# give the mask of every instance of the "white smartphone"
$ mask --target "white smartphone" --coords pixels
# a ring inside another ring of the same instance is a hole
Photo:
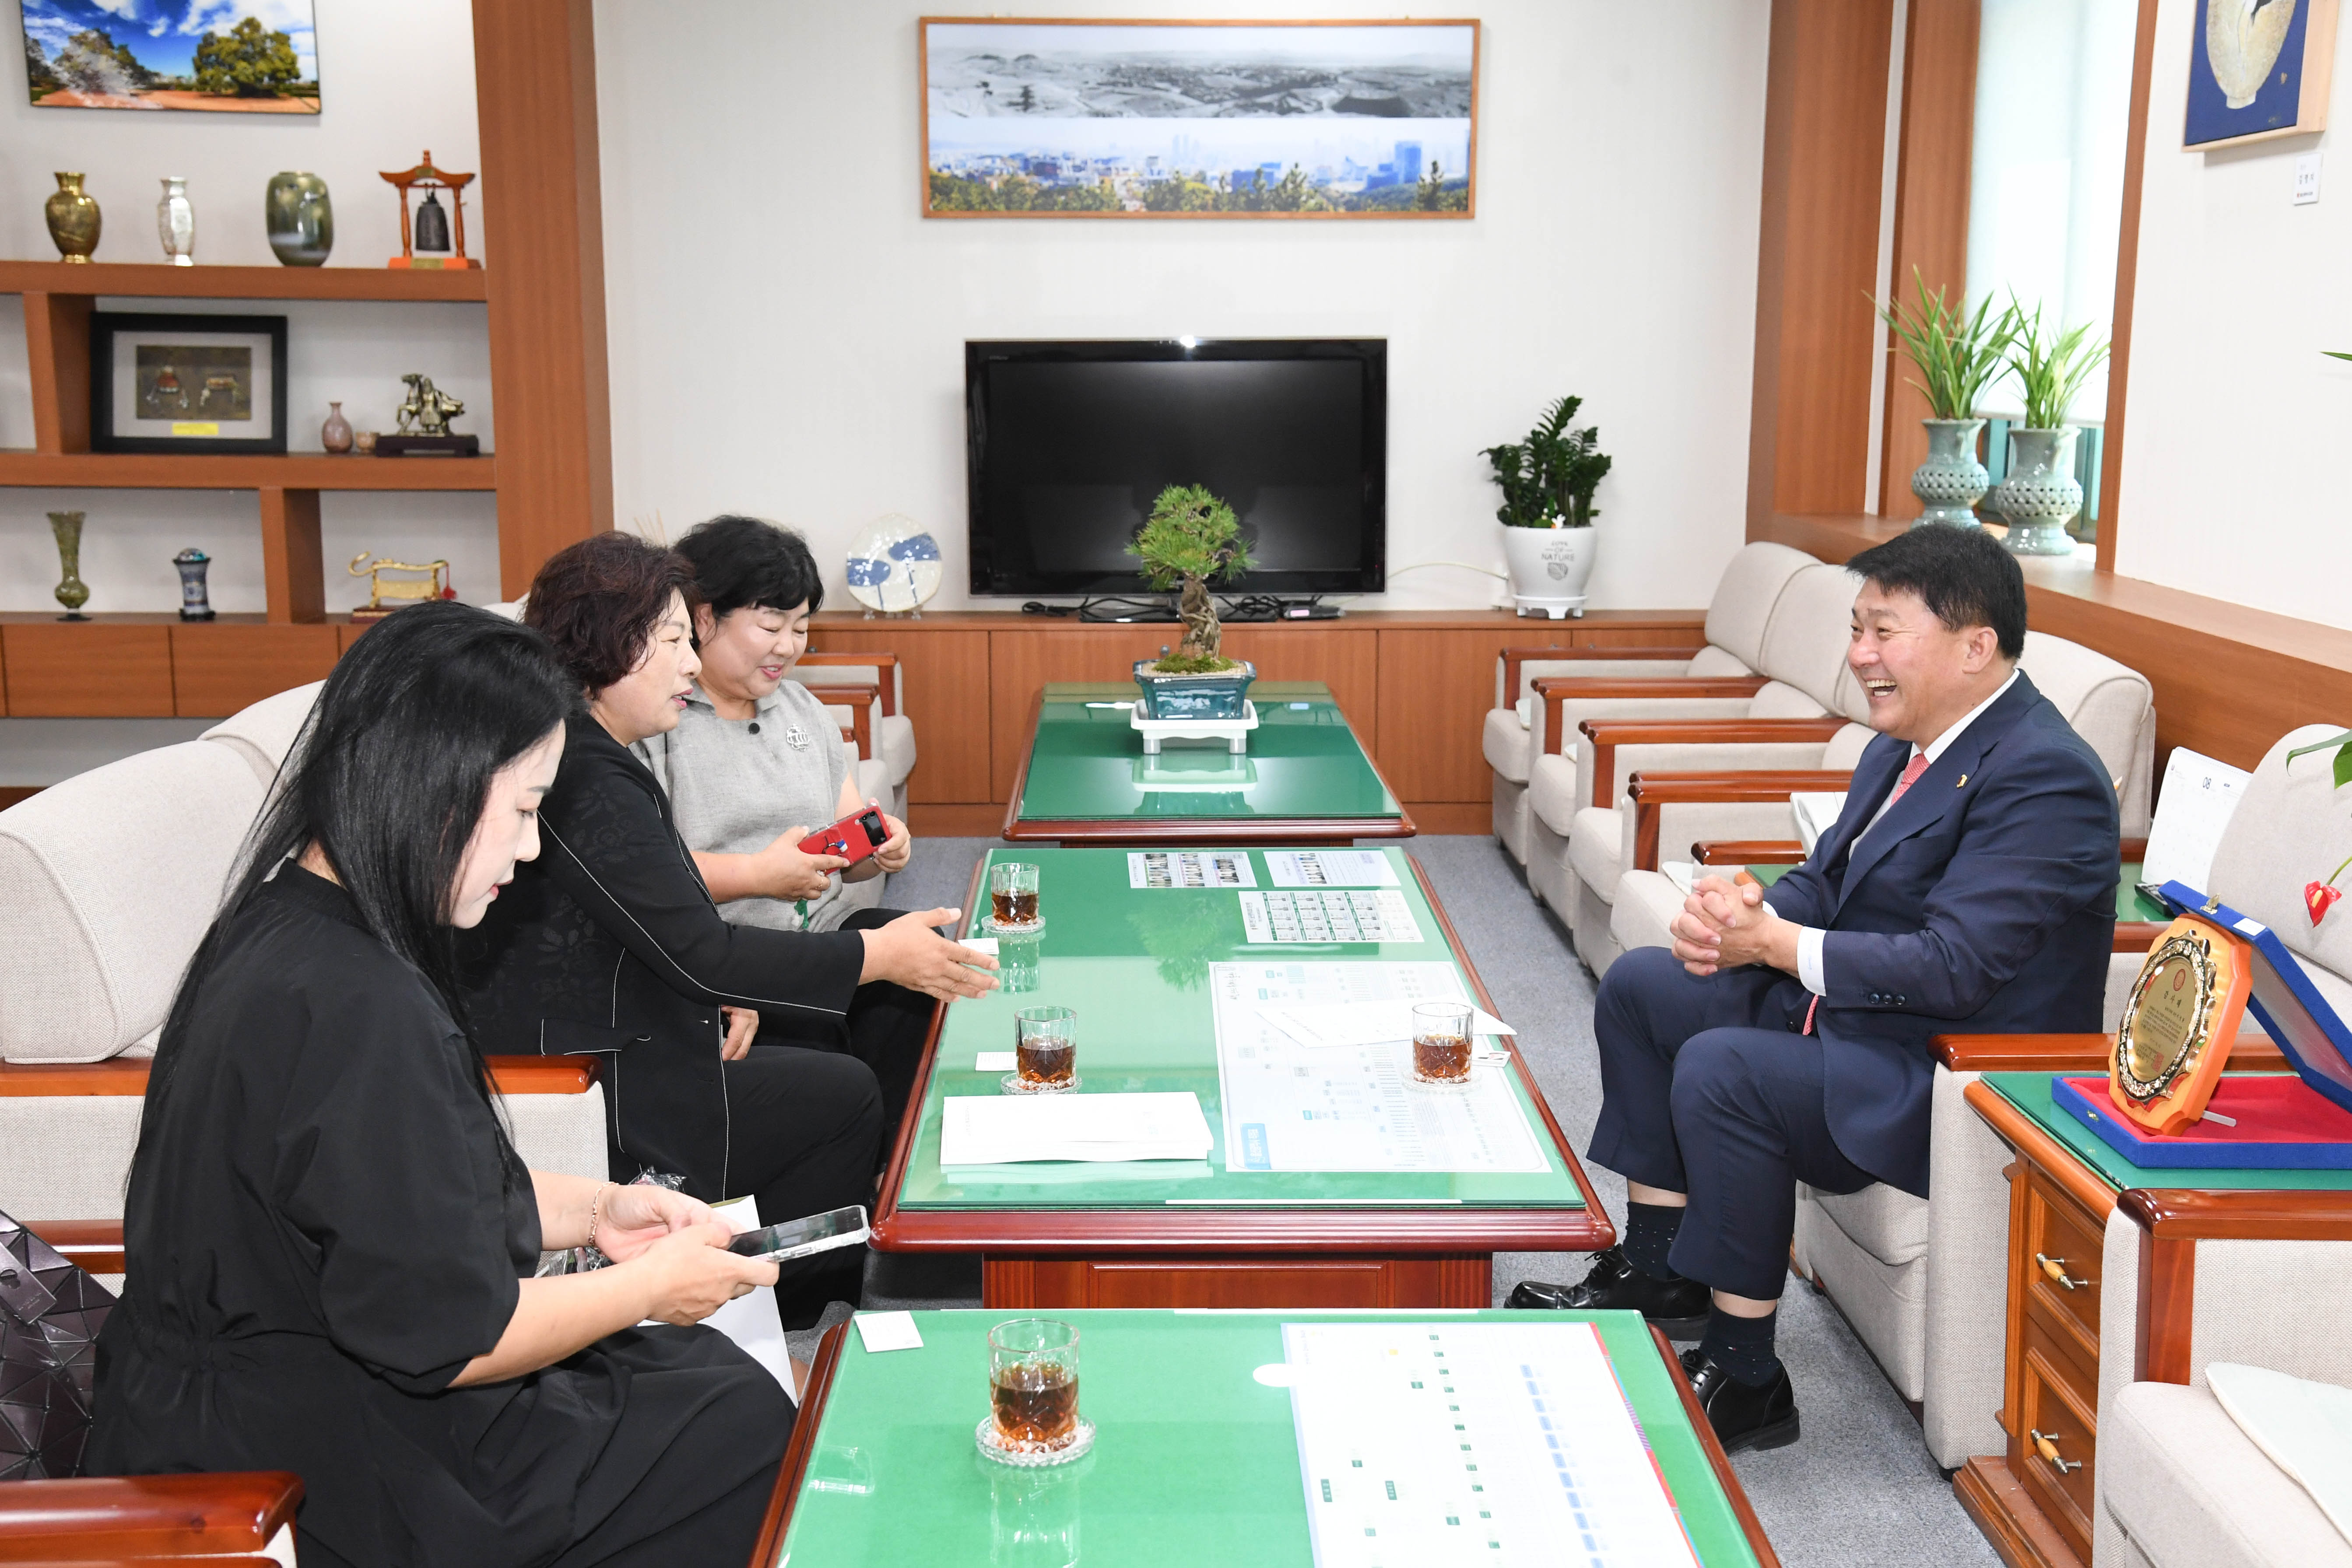
[[[862,1205],[848,1206],[740,1233],[729,1242],[729,1251],[755,1259],[782,1261],[866,1242],[869,1233],[867,1210]]]

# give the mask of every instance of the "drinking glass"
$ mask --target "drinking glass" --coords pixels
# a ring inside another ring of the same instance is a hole
[[[1075,1012],[1066,1006],[1043,1005],[1021,1009],[1015,1014],[1016,1030],[1015,1073],[1007,1078],[1003,1086],[1016,1093],[1062,1092],[1077,1087],[1081,1081],[1075,1070]]]
[[[1413,1075],[1418,1083],[1452,1086],[1467,1083],[1470,1075],[1472,1050],[1470,1026],[1472,1008],[1466,1004],[1453,1002],[1423,1002],[1413,1006]]]
[[[1002,862],[992,865],[989,877],[992,924],[1000,929],[1032,930],[1040,922],[1039,885],[1039,868],[1034,864]]]
[[[1009,933],[1001,937],[998,949],[1000,990],[1009,994],[1034,994],[1042,987],[1041,961],[1042,937],[1035,933]]]
[[[1069,1454],[1091,1444],[1092,1427],[1081,1418],[1079,1408],[1079,1330],[1066,1321],[1045,1319],[1018,1319],[998,1324],[989,1333],[992,1415],[978,1435],[983,1449],[1010,1459]]]

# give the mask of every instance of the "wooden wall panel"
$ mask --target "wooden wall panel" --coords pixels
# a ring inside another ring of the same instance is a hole
[[[548,554],[613,525],[612,473],[592,0],[485,0],[472,7],[482,170],[479,209],[488,238],[489,342],[498,410],[499,533],[503,595],[519,597]]]
[[[911,622],[822,627],[812,639],[812,648],[826,652],[891,652],[900,660],[906,716],[914,723],[919,761],[908,782],[910,804],[986,803],[992,799],[990,748],[992,721],[990,673],[990,633],[979,630],[929,630]]]
[[[1135,659],[1156,657],[1162,647],[1173,647],[1181,636],[1181,626],[1164,623],[1140,626],[1055,626],[990,632],[990,700],[991,799],[1007,801],[1028,739],[1032,707],[1043,685],[1053,682],[1101,681],[1121,679]]]
[[[2117,268],[2111,321],[2111,349],[2100,479],[2100,511],[2096,546],[2096,565],[2103,572],[2114,571],[2117,531],[2122,514],[2120,479],[2126,436],[2126,389],[2129,367],[2151,81],[2158,0],[2139,0],[2120,219]]]
[[[11,624],[0,635],[5,639],[9,714],[17,717],[173,717],[174,710],[169,625],[37,625]]]
[[[1371,629],[1346,629],[1326,626],[1226,626],[1222,646],[1230,656],[1254,662],[1262,679],[1283,681],[1318,681],[1329,687],[1362,745],[1376,755],[1378,710],[1378,633]]]
[[[326,678],[341,653],[337,627],[331,626],[186,624],[169,627],[175,712],[180,717],[223,718],[276,693]]]
[[[1748,494],[1749,536],[1774,512],[1851,511],[1863,502],[1867,475],[1874,328],[1867,298],[1875,291],[1892,10],[1885,0],[1776,0],[1771,8],[1763,173]]]
[[[36,451],[47,454],[85,453],[89,450],[89,405],[90,374],[88,337],[93,298],[28,290],[22,295],[35,427]]]
[[[1572,632],[1550,629],[1558,624],[1531,622],[1484,631],[1381,631],[1380,645],[1380,749],[1374,756],[1391,788],[1405,802],[1473,802],[1489,799],[1493,776],[1480,749],[1486,715],[1494,705],[1495,660],[1502,648],[1512,647],[1575,646]]]
[[[1943,289],[1955,301],[1965,295],[1976,69],[1980,24],[1980,0],[1910,0],[1906,22],[1891,289],[1897,300],[1914,298],[1914,269],[1930,290]],[[1910,476],[1927,456],[1927,400],[1911,383],[1916,374],[1906,356],[1890,343],[1879,511],[1889,519],[1908,520],[1923,510],[1909,488]]]
[[[260,525],[265,562],[265,587],[268,621],[274,625],[314,624],[324,620],[324,585],[319,491],[264,486],[259,491]]]

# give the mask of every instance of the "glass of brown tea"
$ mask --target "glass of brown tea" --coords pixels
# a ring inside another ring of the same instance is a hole
[[[1066,1321],[1044,1319],[1019,1319],[998,1324],[988,1333],[994,1446],[1012,1454],[1043,1454],[1067,1448],[1079,1439],[1082,1425],[1079,1410],[1079,1330]]]
[[[1454,1002],[1423,1002],[1413,1006],[1413,1076],[1419,1083],[1449,1086],[1465,1084],[1470,1077],[1472,1052],[1470,1025],[1473,1009],[1466,1004]]]
[[[1075,1089],[1080,1081],[1075,1068],[1075,1012],[1066,1006],[1043,1005],[1021,1009],[1015,1014],[1016,1031],[1015,1070],[1005,1085],[1018,1093],[1051,1093]]]
[[[1041,921],[1039,896],[1039,868],[1034,864],[999,862],[990,867],[989,888],[992,903],[992,924],[1001,930],[1027,930],[1035,928]]]

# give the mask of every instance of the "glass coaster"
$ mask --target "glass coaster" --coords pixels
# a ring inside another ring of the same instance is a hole
[[[1460,1079],[1442,1079],[1427,1078],[1413,1070],[1409,1076],[1412,1084],[1417,1088],[1449,1092],[1457,1092],[1467,1089],[1471,1083],[1471,1076],[1465,1073]]]
[[[1022,1079],[1017,1071],[1003,1076],[999,1082],[1002,1089],[1004,1093],[1021,1095],[1053,1094],[1074,1091],[1082,1086],[1082,1076],[1074,1073],[1066,1082],[1056,1084],[1030,1083]]]
[[[1033,1445],[1008,1444],[998,1434],[993,1416],[983,1417],[974,1432],[976,1447],[983,1457],[995,1462],[1017,1468],[1041,1468],[1071,1463],[1089,1453],[1094,1444],[1097,1430],[1092,1423],[1081,1416],[1071,1439],[1059,1447],[1049,1448]]]
[[[983,934],[1003,935],[1030,935],[1042,932],[1046,922],[1042,915],[1036,920],[1029,922],[1000,922],[992,915],[982,917],[981,924]]]

